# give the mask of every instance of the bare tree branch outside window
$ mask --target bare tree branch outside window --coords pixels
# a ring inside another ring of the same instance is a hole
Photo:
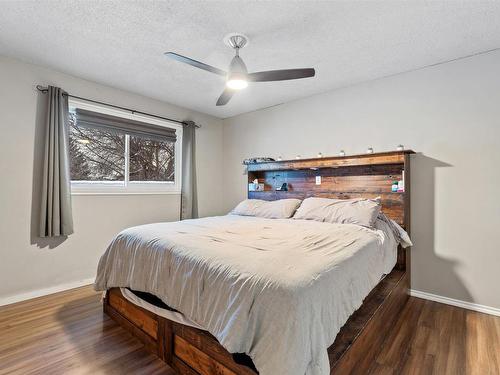
[[[69,121],[70,127],[70,157],[71,179],[74,181],[123,181],[125,170],[125,133],[120,134],[99,129],[80,127],[77,126],[75,115],[70,113],[70,117]]]
[[[130,136],[130,156],[129,177],[130,181],[174,181],[174,173],[175,169],[174,156],[174,142],[163,142],[135,136]]]

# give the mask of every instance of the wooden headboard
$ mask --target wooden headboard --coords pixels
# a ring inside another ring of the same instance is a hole
[[[251,164],[247,166],[249,184],[256,179],[265,186],[263,191],[248,191],[248,198],[270,200],[289,198],[321,197],[346,199],[360,197],[374,198],[381,197],[382,210],[387,216],[400,224],[409,232],[410,226],[410,155],[414,153],[410,150],[368,154],[339,157],[328,157],[308,159],[276,161]],[[402,180],[404,171],[405,192],[391,192],[392,182]],[[276,191],[276,188],[286,182],[288,186],[288,191]],[[316,186],[316,176],[321,176],[321,184]],[[400,260],[405,263],[405,259]]]

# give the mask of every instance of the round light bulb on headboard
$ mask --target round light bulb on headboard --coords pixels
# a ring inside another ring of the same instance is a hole
[[[344,150],[340,150],[339,154],[338,155],[342,157],[346,155],[346,154]]]
[[[404,150],[404,146],[401,144],[399,144],[396,149],[398,151],[403,151]]]
[[[366,154],[373,154],[374,152],[373,148],[371,147],[370,147],[366,150]]]
[[[323,156],[323,155],[320,151],[317,155],[317,158],[322,158]]]
[[[297,155],[296,158],[297,160],[301,159],[301,155]]]
[[[277,159],[277,161],[282,161],[282,157],[280,156],[278,156]]]

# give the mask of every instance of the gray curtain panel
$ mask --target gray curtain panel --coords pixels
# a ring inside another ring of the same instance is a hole
[[[182,175],[181,210],[181,220],[194,218],[198,218],[197,194],[196,179],[195,150],[195,138],[196,126],[194,122],[188,121],[183,125],[182,150]]]
[[[73,226],[70,183],[69,156],[68,102],[68,98],[61,88],[49,86],[48,91],[48,104],[46,126],[45,130],[44,157],[42,184],[40,227],[40,237],[50,237],[67,236],[73,233]]]

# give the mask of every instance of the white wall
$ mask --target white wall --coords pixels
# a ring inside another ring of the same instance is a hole
[[[37,220],[39,207],[38,189],[41,165],[41,143],[45,109],[43,96],[34,89],[37,84],[58,86],[73,94],[143,111],[182,120],[193,120],[202,125],[197,134],[197,172],[199,196],[199,212],[202,217],[221,213],[222,193],[213,187],[215,183],[222,180],[222,123],[218,119],[165,103],[83,80],[47,69],[0,57],[0,276],[0,302],[16,295],[88,279],[94,277],[98,260],[109,242],[116,233],[124,228],[145,223],[178,219],[180,197],[176,195],[132,195],[73,196],[73,209],[75,233],[64,240],[45,240],[36,237]]]
[[[224,120],[224,206],[229,210],[240,200],[245,198],[247,181],[241,161],[246,157],[265,156],[293,158],[298,154],[312,158],[320,151],[325,155],[333,155],[343,148],[348,154],[363,153],[369,145],[377,151],[393,150],[400,143],[419,152],[412,160],[412,235],[415,245],[412,249],[412,288],[448,297],[500,308],[500,246],[497,239],[500,225],[500,101],[500,51],[365,83]]]

